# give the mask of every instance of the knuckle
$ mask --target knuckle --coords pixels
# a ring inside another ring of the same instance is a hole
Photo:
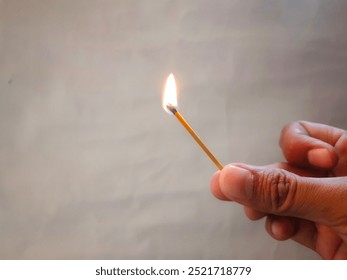
[[[287,131],[291,129],[292,126],[296,124],[296,122],[291,122],[293,123],[287,123],[282,129],[281,134],[286,134]]]
[[[283,127],[281,132],[279,141],[279,145],[286,154],[286,152],[290,152],[297,147],[295,147],[296,142],[294,137],[292,137],[294,128],[298,127],[300,124],[297,122],[293,122],[288,124]]]
[[[261,203],[263,207],[269,209],[272,213],[281,214],[285,214],[292,206],[294,202],[294,199],[297,188],[297,182],[296,177],[292,174],[283,170],[279,169],[274,169],[269,171],[267,170],[260,173],[255,177],[254,184],[255,182],[254,191],[254,197],[262,199]]]
[[[288,132],[292,126],[292,123],[288,123],[290,124],[287,124],[283,127],[281,131],[280,136],[279,142],[280,146],[283,146],[284,145],[284,141],[286,136],[288,133]]]

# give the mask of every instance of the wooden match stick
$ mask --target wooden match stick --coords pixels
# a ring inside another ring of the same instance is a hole
[[[220,171],[221,170],[223,169],[223,166],[210,151],[205,145],[200,138],[188,123],[184,118],[177,110],[173,105],[169,104],[165,106],[167,107],[167,109],[171,111],[184,127],[190,134],[202,149],[209,157]]]

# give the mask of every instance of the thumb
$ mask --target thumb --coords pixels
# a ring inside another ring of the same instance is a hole
[[[278,168],[257,167],[246,165],[229,165],[224,167],[220,174],[219,181],[219,187],[222,194],[228,199],[234,201],[262,212],[285,216],[297,217],[324,224],[330,226],[336,226],[346,220],[347,206],[347,177],[327,178],[314,178],[302,177]]]

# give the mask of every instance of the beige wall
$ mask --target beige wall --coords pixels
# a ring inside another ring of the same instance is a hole
[[[0,258],[122,258],[173,258],[178,259],[197,258],[265,259],[272,258],[317,258],[313,253],[290,242],[274,242],[264,231],[263,222],[251,222],[246,219],[240,206],[218,201],[210,194],[209,179],[216,169],[175,120],[163,112],[160,104],[163,81],[172,70],[179,83],[181,111],[220,160],[224,163],[241,161],[256,164],[265,164],[282,159],[277,143],[280,130],[285,123],[300,119],[316,121],[347,128],[347,36],[347,1],[299,0],[271,0],[246,1],[236,0],[200,1],[58,0],[1,0],[0,8]]]

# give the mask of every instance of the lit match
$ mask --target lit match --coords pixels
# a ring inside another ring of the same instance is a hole
[[[202,149],[209,157],[220,171],[223,169],[223,166],[210,151],[205,145],[200,138],[184,118],[177,109],[177,93],[175,80],[173,74],[170,74],[167,80],[164,93],[163,100],[163,107],[166,112],[174,114],[175,116],[194,139]]]

